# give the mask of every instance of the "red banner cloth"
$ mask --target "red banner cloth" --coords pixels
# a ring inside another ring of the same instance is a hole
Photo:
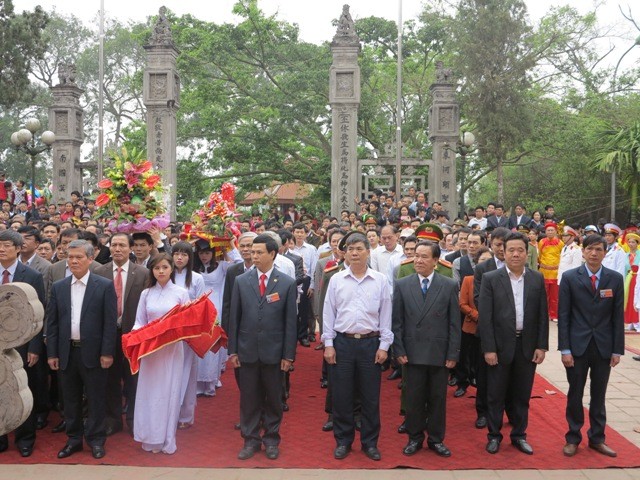
[[[226,335],[220,326],[215,324],[217,316],[216,309],[206,293],[194,301],[183,305],[177,305],[164,315],[143,327],[122,336],[122,346],[124,354],[130,362],[131,370],[133,374],[138,372],[141,359],[167,345],[180,341],[185,340],[198,355],[202,357],[209,350],[219,344],[218,349],[226,343]]]

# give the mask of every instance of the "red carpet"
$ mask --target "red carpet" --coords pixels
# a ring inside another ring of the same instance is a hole
[[[453,398],[451,388],[447,401],[447,437],[445,441],[452,452],[452,457],[444,459],[425,449],[412,457],[406,457],[400,453],[408,438],[395,432],[400,422],[398,381],[388,381],[384,373],[382,396],[382,429],[379,445],[383,461],[373,463],[359,449],[359,438],[357,434],[353,452],[347,459],[340,461],[333,459],[334,439],[331,432],[322,432],[321,427],[326,418],[323,409],[326,390],[320,389],[319,382],[322,351],[299,347],[295,371],[291,377],[292,384],[289,412],[285,414],[281,429],[282,439],[280,459],[273,461],[267,460],[263,453],[243,462],[235,458],[242,445],[240,434],[232,428],[239,418],[239,396],[232,373],[228,371],[221,377],[224,384],[215,398],[199,399],[195,425],[190,429],[178,432],[178,451],[172,456],[147,453],[124,432],[108,438],[106,445],[107,455],[100,461],[93,459],[87,449],[64,460],[58,460],[56,454],[66,441],[64,434],[51,434],[50,429],[57,421],[57,415],[51,415],[49,427],[38,433],[35,450],[30,458],[22,459],[14,447],[0,455],[0,463],[108,464],[113,465],[166,467],[206,467],[364,469],[406,467],[429,470],[481,469],[579,469],[640,466],[640,450],[611,428],[607,429],[607,444],[619,453],[617,458],[608,458],[586,447],[584,441],[575,457],[567,458],[562,455],[566,425],[564,414],[566,398],[562,393],[551,394],[544,392],[555,390],[548,382],[537,376],[531,404],[528,440],[536,453],[532,456],[524,455],[511,446],[508,439],[509,425],[504,428],[505,440],[498,455],[485,453],[486,431],[474,429],[475,414],[474,399],[470,397]]]

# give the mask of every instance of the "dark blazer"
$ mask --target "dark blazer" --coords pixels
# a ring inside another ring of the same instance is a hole
[[[117,312],[116,293],[112,281],[91,272],[88,279],[81,311],[80,330],[82,361],[87,368],[100,368],[100,356],[113,356],[115,352],[117,333]],[[47,349],[49,358],[58,358],[60,369],[65,371],[69,360],[71,333],[71,282],[74,277],[70,276],[56,282],[52,285],[50,298],[47,307]]]
[[[301,285],[304,281],[305,276],[303,259],[301,256],[294,254],[290,252],[286,252],[283,256],[284,256],[293,262],[295,267],[296,285]]]
[[[141,293],[147,286],[150,273],[148,268],[138,265],[130,261],[129,264],[129,270],[126,281],[123,302],[123,310],[121,324],[122,333],[128,333],[132,330],[135,320],[139,301]],[[92,271],[96,274],[113,281],[113,261],[99,266]]]
[[[508,228],[511,229],[515,228],[519,225],[523,225],[528,226],[531,221],[531,217],[524,215],[521,218],[520,222],[518,224],[517,220],[517,216],[514,214],[509,217],[508,224]]]
[[[487,218],[487,227],[491,227],[495,228],[502,227],[508,228],[509,220],[505,215],[501,216],[499,220],[495,215],[492,215]]]
[[[474,272],[474,302],[477,308],[479,304],[479,299],[480,289],[482,277],[485,273],[496,270],[497,266],[494,258],[491,258],[477,265]]]
[[[49,296],[50,294],[51,287],[54,282],[61,280],[65,278],[67,263],[66,259],[54,263],[48,271],[45,277],[45,290]],[[100,264],[94,261],[93,261],[88,269],[93,272]]]
[[[228,332],[231,298],[234,284],[237,277],[245,272],[245,266],[244,261],[240,263],[236,263],[229,266],[226,273],[224,285],[221,318],[221,326],[225,332]]]
[[[515,302],[508,273],[506,267],[483,274],[478,307],[479,317],[478,329],[480,332],[482,353],[495,352],[498,356],[498,363],[509,364],[513,361],[516,345]],[[524,316],[522,334],[522,347],[525,358],[533,358],[534,350],[539,349],[548,350],[548,335],[549,325],[546,294],[544,284],[544,277],[538,272],[527,269],[524,278]]]
[[[46,304],[46,299],[44,283],[42,274],[32,268],[28,267],[18,261],[12,282],[22,282],[31,285],[36,291],[38,298],[44,307]],[[26,362],[27,353],[33,353],[41,356],[43,353],[43,328],[38,334],[31,339],[28,343],[16,349],[20,354],[24,361]]]
[[[265,364],[279,364],[282,359],[294,360],[297,338],[296,328],[297,310],[297,292],[295,280],[274,268],[268,282],[265,296],[260,296],[257,268],[236,277],[232,292],[229,322],[229,354],[237,354],[240,362],[252,363],[261,362]],[[277,293],[279,300],[269,303],[266,297]]]
[[[457,250],[453,252],[448,254],[444,257],[445,260],[449,262],[453,262],[456,259],[461,257],[462,255],[461,251],[459,250]]]
[[[584,354],[590,341],[594,339],[599,352],[603,359],[611,358],[612,354],[624,355],[624,284],[623,277],[616,271],[603,267],[597,292],[593,293],[589,273],[584,265],[564,272],[560,286],[558,316],[558,350],[571,350],[572,355],[579,356]],[[613,296],[603,299],[599,294],[604,290],[611,290]]]
[[[393,348],[395,356],[407,356],[409,363],[417,365],[445,366],[446,360],[459,361],[461,337],[461,319],[458,298],[458,289],[457,282],[441,275],[435,275],[424,299],[418,274],[414,274],[396,281],[393,294],[392,327],[394,338]]]

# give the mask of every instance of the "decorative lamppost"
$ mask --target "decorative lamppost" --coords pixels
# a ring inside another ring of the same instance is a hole
[[[55,141],[55,134],[48,130],[41,133],[39,141],[37,141],[35,134],[41,128],[41,124],[39,120],[35,118],[30,118],[25,123],[25,127],[15,132],[11,136],[11,141],[17,151],[22,151],[31,157],[31,182],[32,204],[32,211],[36,211],[35,200],[35,173],[37,160],[37,156],[44,151],[50,151],[52,145]]]

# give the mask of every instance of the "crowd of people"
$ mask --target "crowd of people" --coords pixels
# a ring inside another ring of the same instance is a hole
[[[197,401],[215,396],[224,370],[232,367],[240,393],[239,423],[243,446],[237,458],[248,459],[263,449],[268,459],[279,458],[280,426],[292,389],[296,347],[324,350],[320,387],[326,389],[324,430],[334,432],[336,459],[348,457],[358,430],[363,453],[372,460],[379,460],[381,372],[400,381],[402,411],[406,419],[397,429],[409,438],[401,453],[414,456],[424,445],[441,457],[452,455],[445,441],[446,387],[455,386],[454,397],[465,396],[469,387],[476,388],[476,428],[488,430],[486,450],[493,455],[501,449],[503,412],[509,417],[511,443],[526,455],[534,452],[526,437],[530,396],[536,367],[549,351],[549,321],[558,321],[559,347],[569,383],[565,456],[575,455],[582,440],[582,397],[587,375],[591,372],[588,446],[607,456],[617,455],[605,442],[605,394],[610,370],[624,353],[624,328],[640,330],[638,273],[640,233],[636,227],[622,229],[614,223],[582,226],[558,223],[552,204],[529,215],[521,203],[510,212],[498,203],[477,207],[464,218],[451,219],[438,202],[429,205],[424,193],[410,189],[402,199],[381,191],[337,217],[311,214],[292,205],[284,211],[256,212],[239,219],[240,231],[232,248],[220,249],[201,239],[190,240],[182,224],[130,234],[110,230],[108,219],[94,219],[95,202],[73,191],[71,201],[55,205],[3,202],[0,223],[0,261],[4,283],[21,281],[33,285],[46,308],[45,329],[20,349],[35,402],[31,416],[14,432],[16,446],[23,457],[32,455],[38,429],[47,428],[49,411],[60,410],[62,420],[52,431],[68,436],[57,457],[64,458],[89,447],[94,458],[104,457],[106,437],[126,429],[146,452],[172,454],[177,450],[176,429],[187,429],[196,421]],[[174,308],[208,293],[228,338],[228,346],[199,358],[184,342],[171,343],[143,357],[135,375],[122,351],[122,336],[145,326]],[[0,452],[9,448],[7,435],[0,438]]]

